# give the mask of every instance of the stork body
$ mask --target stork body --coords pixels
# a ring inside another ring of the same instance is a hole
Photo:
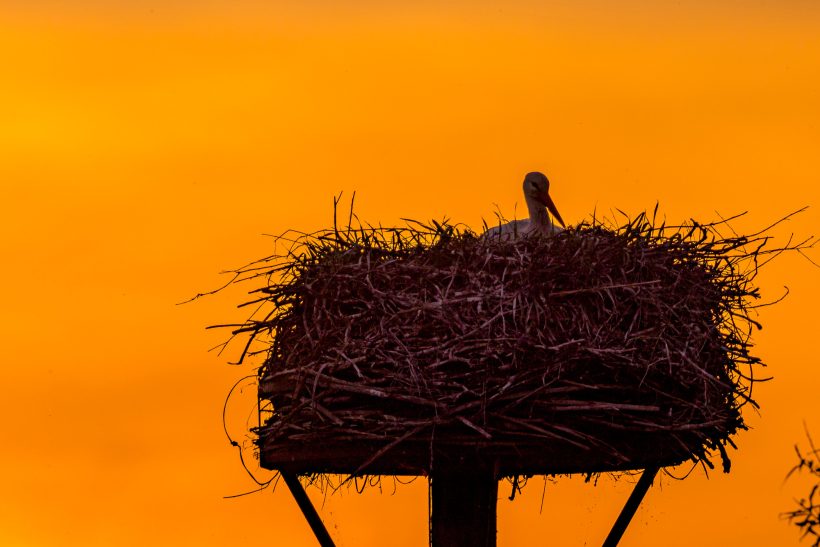
[[[539,172],[531,172],[525,176],[523,187],[524,194],[529,216],[529,220],[517,220],[489,228],[485,233],[485,237],[498,237],[504,239],[513,239],[519,237],[524,237],[536,234],[550,236],[562,230],[565,225],[558,211],[549,194],[549,181],[545,175]],[[556,226],[552,219],[551,215],[555,218],[561,227]]]

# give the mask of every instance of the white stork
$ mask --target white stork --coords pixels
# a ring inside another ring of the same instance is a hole
[[[537,234],[550,236],[562,230],[553,223],[550,213],[562,227],[566,226],[549,194],[549,181],[543,173],[537,172],[530,172],[524,178],[523,189],[526,203],[529,213],[529,219],[514,221],[490,228],[484,233],[485,237],[499,237],[506,239]]]

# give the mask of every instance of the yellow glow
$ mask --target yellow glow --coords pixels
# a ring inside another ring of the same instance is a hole
[[[220,430],[221,401],[234,380],[249,372],[225,365],[235,354],[205,353],[225,335],[203,327],[245,317],[233,307],[243,296],[237,291],[181,307],[174,304],[224,281],[216,273],[271,253],[269,234],[292,228],[311,230],[330,224],[333,194],[356,190],[359,216],[374,223],[395,224],[402,218],[449,218],[476,226],[498,206],[509,215],[524,213],[519,181],[524,172],[541,169],[550,176],[554,200],[568,223],[616,207],[634,213],[659,203],[671,222],[751,211],[736,227],[741,231],[759,228],[793,210],[820,204],[820,11],[815,2],[595,2],[474,2],[390,4],[363,1],[286,3],[218,0],[203,7],[200,2],[29,2],[7,7],[0,23],[3,81],[0,91],[0,144],[3,364],[3,498],[0,502],[0,542],[4,545],[221,545],[238,542],[301,546],[315,543],[285,488],[229,501],[220,497],[253,488]],[[739,435],[731,475],[699,472],[681,483],[666,478],[651,492],[624,539],[624,545],[787,545],[797,542],[797,530],[778,518],[802,492],[799,481],[781,484],[793,461],[792,445],[803,440],[802,421],[820,432],[820,365],[815,350],[818,270],[794,255],[772,263],[759,278],[766,299],[775,299],[787,284],[793,296],[761,313],[757,350],[776,379],[755,391],[763,413],[747,412],[752,431]],[[540,514],[542,482],[535,478],[519,499],[499,501],[499,545],[599,544],[628,494],[630,481],[603,478],[596,488],[575,478],[548,485]],[[407,486],[330,496],[321,511],[341,545],[423,545],[426,540],[426,496],[423,482]],[[814,207],[776,233],[812,234],[820,220]]]

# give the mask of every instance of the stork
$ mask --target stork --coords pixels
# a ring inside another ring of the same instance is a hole
[[[565,227],[564,222],[549,194],[549,181],[543,173],[537,172],[530,172],[525,176],[523,187],[525,199],[529,214],[529,220],[517,220],[489,228],[485,233],[485,237],[499,237],[506,239],[537,234],[550,236],[562,230],[562,228],[557,227],[551,219],[550,214],[557,220],[561,227]]]

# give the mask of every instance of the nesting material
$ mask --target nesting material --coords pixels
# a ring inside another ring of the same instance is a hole
[[[269,411],[257,431],[262,466],[302,473],[350,473],[427,474],[438,468],[494,466],[501,474],[588,473],[671,465],[690,459],[707,463],[718,452],[728,472],[729,463],[724,446],[744,424],[740,409],[749,402],[757,358],[750,355],[750,299],[759,297],[752,283],[764,238],[721,237],[713,225],[664,226],[643,214],[616,227],[592,221],[550,237],[531,237],[508,241],[481,238],[469,230],[445,223],[415,224],[395,229],[359,227],[299,236],[284,256],[271,257],[243,271],[247,276],[268,279],[252,303],[271,304],[268,314],[236,328],[265,343],[266,358],[259,372],[259,397]]]

